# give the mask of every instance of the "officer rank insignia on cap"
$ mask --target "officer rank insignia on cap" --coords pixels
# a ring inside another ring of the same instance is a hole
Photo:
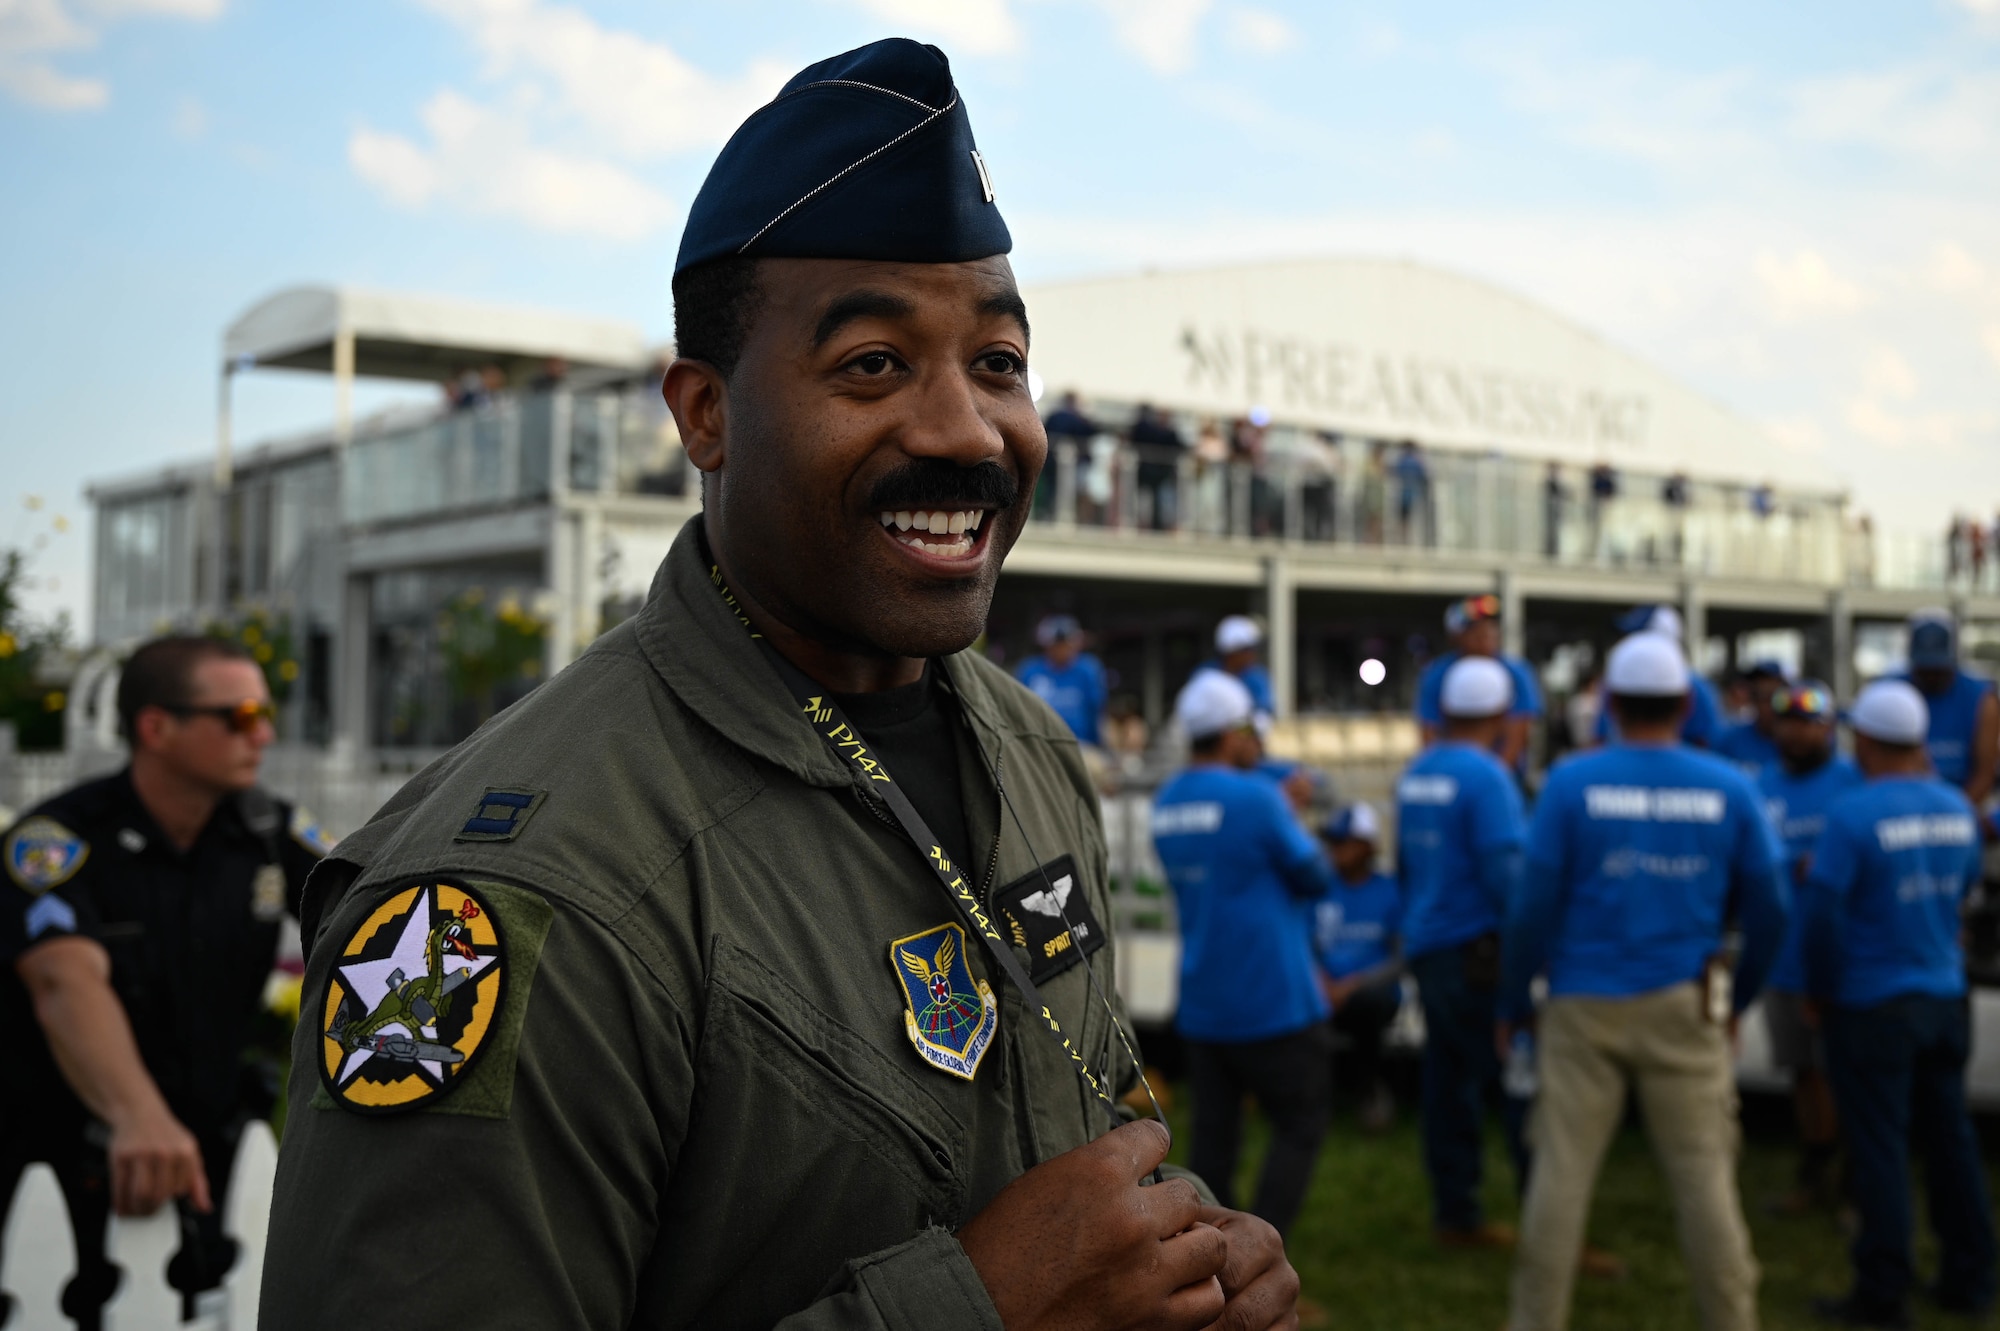
[[[1028,952],[1030,979],[1037,985],[1062,973],[1104,946],[1104,933],[1091,908],[1087,895],[1077,887],[1079,882],[1073,858],[1066,855],[1001,888],[993,898],[996,909],[1007,926],[1012,943]]]
[[[960,924],[948,923],[896,941],[889,946],[889,960],[905,992],[905,1029],[918,1054],[935,1067],[966,1080],[972,1080],[998,1026],[998,1002],[989,985],[973,978],[965,957],[966,934]]]
[[[446,881],[412,886],[387,899],[354,930],[334,964],[321,1010],[321,1079],[328,1093],[343,1107],[362,1113],[388,1113],[416,1108],[445,1094],[460,1083],[486,1042],[500,1008],[505,984],[505,956],[497,919],[469,889]]]
[[[6,869],[13,881],[28,892],[38,894],[67,882],[80,870],[90,854],[89,844],[54,819],[39,815],[23,820],[7,837],[2,851]]]

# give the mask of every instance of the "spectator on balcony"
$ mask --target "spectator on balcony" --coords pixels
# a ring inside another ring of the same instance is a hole
[[[1228,479],[1231,445],[1217,420],[1210,416],[1202,420],[1193,449],[1194,473],[1194,491],[1187,501],[1189,508],[1186,517],[1196,530],[1213,535],[1226,535],[1229,527],[1228,506]]]
[[[1049,452],[1040,478],[1034,503],[1034,516],[1042,521],[1054,518],[1061,470],[1066,466],[1071,469],[1073,493],[1077,480],[1076,471],[1088,462],[1090,442],[1100,431],[1100,426],[1082,412],[1078,395],[1073,391],[1065,391],[1057,407],[1043,422],[1049,443]]]
[[[1148,404],[1140,404],[1136,419],[1128,432],[1128,439],[1138,453],[1136,476],[1139,491],[1146,504],[1147,512],[1141,520],[1155,530],[1168,530],[1176,527],[1179,456],[1186,446],[1180,434],[1167,417]]]
[[[552,356],[545,359],[541,366],[531,378],[528,385],[529,391],[537,393],[552,392],[562,387],[567,381],[569,369],[566,359],[560,356]]]
[[[1078,620],[1070,614],[1053,614],[1041,619],[1035,634],[1040,653],[1023,660],[1015,676],[1055,711],[1082,745],[1102,747],[1101,722],[1108,696],[1106,672],[1099,658],[1084,650],[1084,633]]]
[[[1387,442],[1378,440],[1371,444],[1360,486],[1359,503],[1363,542],[1378,546],[1383,543],[1387,508],[1388,476]]]
[[[1335,539],[1340,463],[1339,436],[1331,432],[1322,431],[1301,437],[1298,457],[1300,509],[1300,536],[1309,541],[1331,541]]]
[[[1933,769],[1946,783],[1959,787],[1977,807],[1994,790],[1996,767],[2000,767],[2000,701],[1992,681],[1965,672],[1960,663],[1959,641],[1954,618],[1943,609],[1925,609],[1910,617],[1908,635],[1908,672],[1902,676],[1920,691],[1928,708],[1928,754]]]
[[[1495,659],[1504,667],[1512,683],[1511,703],[1506,717],[1496,730],[1493,752],[1509,770],[1518,773],[1525,771],[1533,726],[1545,712],[1534,668],[1523,659],[1501,652],[1501,602],[1498,596],[1487,594],[1455,601],[1447,608],[1444,623],[1452,648],[1429,663],[1418,679],[1416,711],[1425,745],[1439,743],[1447,721],[1441,703],[1443,681],[1452,666],[1468,656]]]
[[[1776,511],[1775,491],[1769,482],[1764,482],[1753,488],[1750,498],[1751,511],[1761,520],[1770,518]]]
[[[1234,676],[1250,690],[1260,716],[1268,720],[1276,715],[1274,695],[1268,672],[1260,660],[1264,639],[1263,629],[1255,619],[1242,615],[1230,615],[1218,624],[1214,638],[1216,655],[1198,666],[1196,672],[1214,670]]]
[[[1562,527],[1571,495],[1564,481],[1560,464],[1552,460],[1547,464],[1543,487],[1544,555],[1551,560],[1558,558],[1560,553]]]
[[[1947,577],[1949,581],[1957,581],[1966,565],[1965,531],[1969,521],[1962,514],[1954,514],[1948,524],[1945,542],[1947,561]]]
[[[1601,562],[1606,556],[1606,528],[1609,506],[1618,498],[1620,482],[1616,469],[1607,461],[1601,461],[1592,467],[1589,476],[1590,503],[1589,507],[1590,557]]]
[[[1412,544],[1420,531],[1422,543],[1428,547],[1436,544],[1435,516],[1430,469],[1415,439],[1406,439],[1401,443],[1394,467],[1397,490],[1397,507],[1401,536],[1404,544]]]
[[[1661,501],[1667,511],[1669,530],[1669,561],[1677,566],[1685,561],[1686,514],[1691,504],[1691,484],[1686,472],[1674,472],[1662,484]]]

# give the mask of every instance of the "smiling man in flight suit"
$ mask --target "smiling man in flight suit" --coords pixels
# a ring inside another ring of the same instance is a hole
[[[1001,562],[1023,526],[1047,445],[1026,384],[1027,318],[1004,255],[1011,243],[943,55],[896,39],[809,67],[731,138],[691,210],[674,280],[678,351],[664,388],[703,484],[704,516],[681,532],[640,614],[411,783],[311,881],[306,912],[312,947],[263,1288],[264,1324],[765,1328],[1293,1327],[1297,1282],[1269,1225],[1210,1205],[1185,1176],[1154,1182],[1167,1134],[1110,1108],[1138,1077],[1115,1016],[1104,839],[1073,736],[1045,706],[974,652]]]

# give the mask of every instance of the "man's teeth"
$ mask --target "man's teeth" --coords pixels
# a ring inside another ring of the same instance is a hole
[[[883,527],[914,534],[896,537],[902,542],[929,553],[948,556],[969,554],[974,542],[974,534],[983,520],[983,510],[929,510],[925,511],[882,511],[878,516]],[[923,540],[915,532],[945,539]]]
[[[902,531],[913,530],[938,534],[957,535],[978,529],[983,519],[983,510],[970,510],[954,511],[936,510],[932,511],[884,511],[879,514],[879,520],[884,527],[894,526]]]

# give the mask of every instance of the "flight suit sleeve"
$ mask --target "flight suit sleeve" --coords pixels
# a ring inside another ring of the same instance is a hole
[[[555,910],[538,894],[497,884],[469,883],[504,932],[504,996],[465,1072],[444,1092],[398,1112],[363,1112],[334,1101],[323,1077],[330,987],[346,946],[395,897],[380,888],[355,892],[333,909],[308,966],[290,1084],[290,1102],[271,1212],[260,1318],[264,1326],[334,1329],[368,1325],[623,1328],[632,1322],[641,1274],[652,1250],[661,1196],[685,1128],[693,1081],[689,1023],[658,980],[610,930],[577,910]]]

